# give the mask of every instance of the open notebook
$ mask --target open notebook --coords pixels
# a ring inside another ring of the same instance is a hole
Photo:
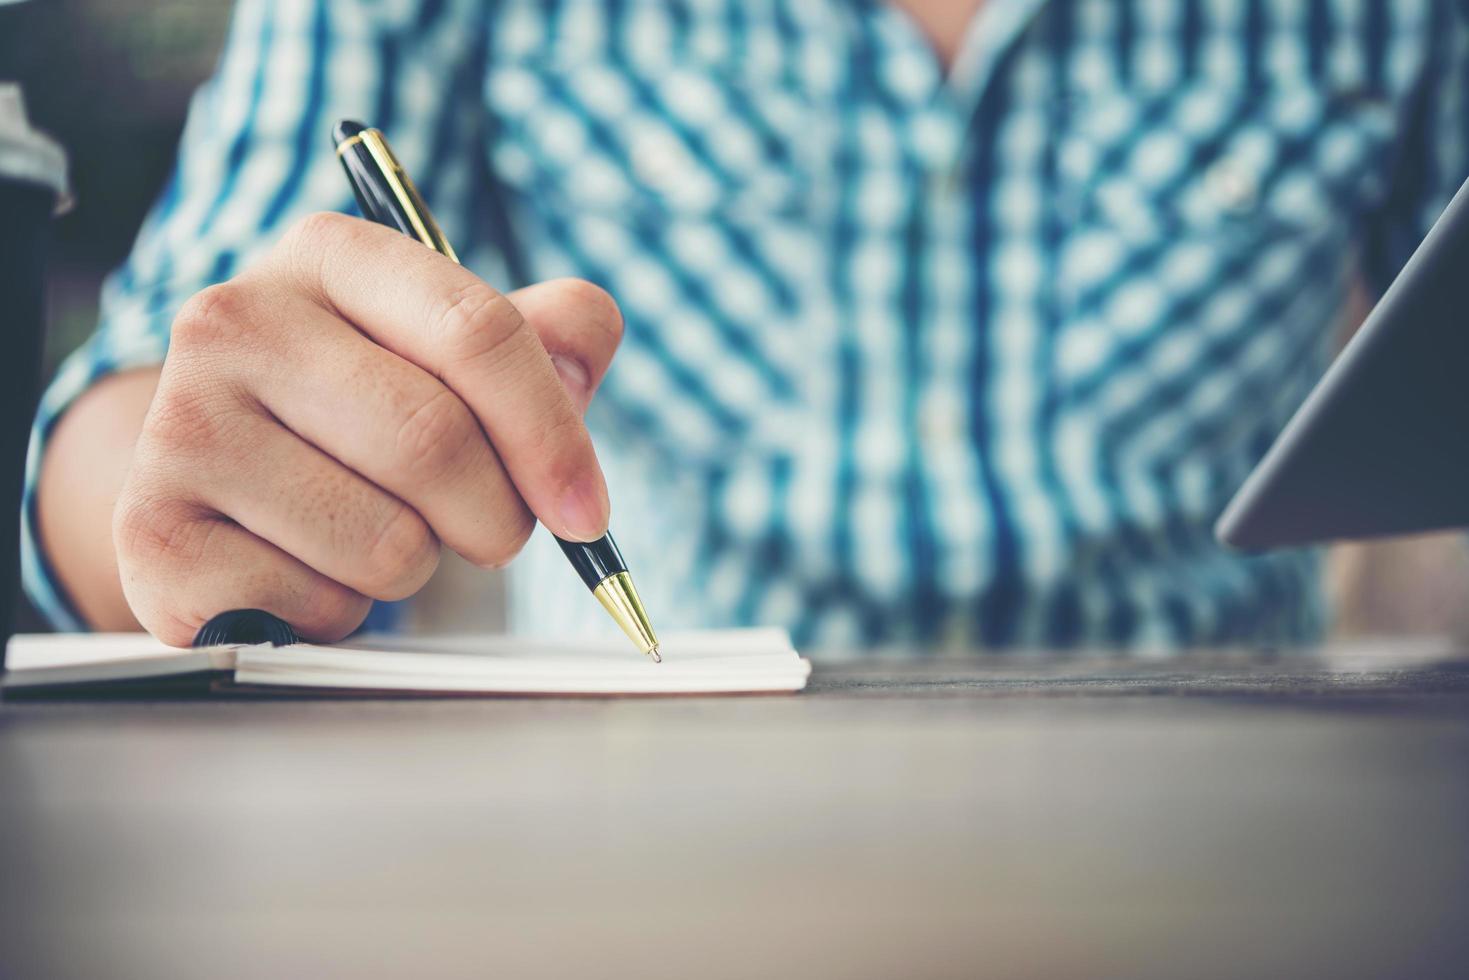
[[[767,628],[668,634],[663,640],[664,663],[656,664],[634,651],[624,639],[555,642],[489,635],[414,638],[366,635],[332,646],[301,644],[284,647],[231,645],[192,649],[170,648],[143,634],[16,635],[8,647],[3,687],[12,693],[58,690],[70,685],[185,686],[190,682],[220,690],[344,689],[381,692],[512,694],[639,695],[798,691],[806,685],[810,664],[798,655],[784,630]]]

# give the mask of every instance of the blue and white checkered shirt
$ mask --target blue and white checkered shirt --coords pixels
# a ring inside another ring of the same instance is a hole
[[[621,302],[627,337],[589,418],[614,498],[614,527],[659,626],[785,623],[803,644],[1099,645],[1132,648],[1309,641],[1323,624],[1311,552],[1248,558],[1221,551],[1209,529],[1224,503],[1325,367],[1350,281],[1385,285],[1469,171],[1469,7],[1451,0],[988,0],[947,75],[912,20],[876,0],[242,0],[217,74],[194,100],[176,173],[105,294],[101,328],[65,365],[45,397],[32,446],[31,486],[45,437],[69,402],[105,373],[162,360],[174,311],[193,292],[241,270],[305,212],[354,207],[326,136],[337,117],[364,117],[385,129],[467,263],[497,285],[571,274],[601,283]],[[543,534],[512,576],[512,623],[562,629],[601,617]],[[32,597],[62,626],[76,623],[35,545],[32,502],[24,567]]]

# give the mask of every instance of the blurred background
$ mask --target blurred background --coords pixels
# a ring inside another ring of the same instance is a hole
[[[53,0],[0,7],[0,80],[21,80],[33,121],[68,147],[78,207],[58,222],[50,272],[50,328],[46,348],[46,376],[94,327],[100,280],[124,257],[147,208],[165,181],[192,91],[211,71],[228,22],[231,0]],[[1343,637],[1390,634],[1469,637],[1469,542],[1460,533],[1447,533],[1336,547],[1329,558],[1329,584],[1337,609],[1336,632]],[[1343,322],[1343,340],[1366,311],[1369,300],[1362,296]],[[45,628],[35,612],[22,602],[18,630]]]

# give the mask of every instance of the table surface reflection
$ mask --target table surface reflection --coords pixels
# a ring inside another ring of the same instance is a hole
[[[1462,976],[1469,931],[1469,664],[1386,642],[1269,662],[1217,656],[1147,663],[1026,657],[820,664],[802,696],[666,699],[176,700],[9,701],[0,706],[0,971],[6,977],[508,976],[515,977]]]

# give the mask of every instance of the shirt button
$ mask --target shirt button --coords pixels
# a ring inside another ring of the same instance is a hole
[[[1390,100],[1384,92],[1365,86],[1359,86],[1344,90],[1336,96],[1337,100],[1346,105],[1353,107],[1380,108],[1390,105]]]
[[[1096,191],[1096,197],[1103,209],[1114,214],[1125,215],[1133,214],[1139,210],[1139,203],[1136,193],[1126,186],[1115,182],[1101,185]]]
[[[1258,202],[1259,192],[1258,181],[1247,171],[1235,161],[1225,160],[1212,165],[1206,172],[1204,180],[1206,190],[1214,202],[1227,213],[1241,215],[1252,211]]]
[[[651,133],[635,138],[633,150],[633,165],[639,176],[647,183],[661,189],[667,189],[675,186],[686,169],[683,149],[675,139],[662,134]]]
[[[962,167],[956,165],[929,172],[926,178],[927,185],[931,193],[938,196],[951,196],[961,191],[964,185],[964,177]]]
[[[930,405],[921,411],[919,419],[919,433],[923,442],[938,445],[954,442],[962,435],[964,419],[956,414],[949,406]]]
[[[1063,144],[1059,154],[1058,163],[1060,169],[1065,176],[1073,180],[1084,180],[1098,168],[1098,153],[1092,145],[1078,140],[1070,140]]]

